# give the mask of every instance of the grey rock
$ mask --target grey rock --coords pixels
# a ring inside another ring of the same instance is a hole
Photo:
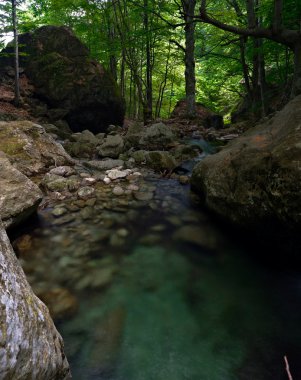
[[[32,32],[19,35],[20,47],[20,60],[26,75],[30,80],[33,87],[34,96],[44,99],[46,103],[55,109],[67,110],[62,115],[73,131],[77,132],[88,128],[95,133],[104,132],[110,123],[123,125],[125,109],[125,104],[111,75],[96,61],[90,58],[89,50],[73,33],[70,29],[63,26],[53,26],[48,25],[36,29]],[[0,61],[1,67],[5,64],[13,66],[13,57],[9,54],[4,54]]]
[[[52,174],[65,177],[68,177],[75,174],[76,173],[73,167],[67,166],[59,166],[50,170],[49,173]]]
[[[117,186],[116,185],[113,189],[113,191],[112,191],[114,195],[118,196],[123,195],[125,191],[121,188],[123,187]]]
[[[158,172],[166,170],[172,170],[177,166],[177,162],[173,156],[169,152],[163,151],[151,151],[139,150],[132,153],[131,156],[137,164],[143,164],[150,168],[151,168]]]
[[[134,194],[134,198],[137,200],[142,201],[149,201],[153,199],[154,195],[152,192],[134,192],[136,193],[132,193]]]
[[[92,207],[89,206],[84,208],[80,211],[80,216],[81,214],[82,219],[86,220],[88,219],[92,219],[94,215],[94,211]]]
[[[235,140],[231,141],[223,150],[216,154],[208,157],[198,164],[193,171],[191,181],[193,189],[197,192],[208,207],[223,217],[236,223],[257,229],[265,228],[269,225],[271,220],[281,224],[284,229],[301,225],[301,110],[301,96],[298,96],[285,106],[283,110],[278,113],[272,118],[262,124],[255,126]]]
[[[124,143],[123,138],[119,135],[108,135],[98,149],[98,154],[100,157],[104,157],[117,158],[123,152],[124,148]]]
[[[43,186],[47,189],[54,192],[72,191],[76,191],[79,187],[80,185],[80,181],[76,176],[72,176],[67,178],[55,174],[47,173],[44,177],[42,181]]]
[[[74,221],[75,219],[74,215],[70,214],[67,214],[59,218],[54,220],[53,223],[53,225],[57,225],[58,226],[70,223]]]
[[[86,142],[81,142],[78,141],[74,142],[66,142],[64,145],[65,150],[73,157],[78,158],[83,158],[87,159],[93,158],[96,153],[95,146],[96,145]]]
[[[103,171],[112,169],[117,167],[121,167],[124,165],[124,161],[120,160],[109,159],[107,160],[84,161],[83,164],[83,165],[89,168],[90,168]]]
[[[77,193],[80,198],[85,198],[89,197],[94,194],[95,191],[94,188],[90,187],[83,187],[79,189]]]
[[[6,153],[11,163],[20,171],[27,176],[45,172],[51,166],[73,165],[74,161],[65,151],[61,144],[57,143],[50,135],[46,133],[44,128],[41,126],[28,121],[16,121],[14,122],[0,122],[0,151]]]
[[[66,208],[62,207],[57,207],[52,211],[52,215],[56,217],[60,217],[66,214],[67,212]]]
[[[151,151],[145,153],[146,163],[147,166],[159,172],[167,170],[168,171],[170,171],[174,169],[177,165],[177,163],[173,156],[169,153],[165,151]]]
[[[120,179],[122,178],[126,178],[129,173],[129,171],[127,170],[111,169],[106,173],[108,177],[112,180]]]
[[[137,164],[147,163],[146,162],[146,153],[148,153],[144,150],[138,150],[136,151],[135,151],[131,153],[131,157],[134,159]]]
[[[163,149],[167,147],[171,143],[175,140],[174,134],[171,128],[163,123],[156,123],[144,129],[144,132],[139,142],[140,146],[144,146],[147,150],[158,149]]]
[[[153,150],[164,149],[175,140],[175,135],[170,127],[162,123],[157,123],[147,127],[135,126],[129,129],[125,137],[126,144],[128,148],[132,147],[136,149]]]
[[[71,138],[75,141],[81,143],[87,143],[91,144],[95,146],[98,144],[99,144],[99,140],[93,133],[88,130],[85,130],[80,133],[76,133],[72,134]]]
[[[69,366],[63,351],[64,349],[63,342],[52,321],[47,308],[33,293],[27,281],[23,271],[13,251],[6,233],[0,224],[0,259],[1,275],[0,298],[0,307],[2,311],[0,318],[0,332],[2,337],[6,337],[1,342],[0,375],[0,379],[57,379],[66,380],[71,378]]]
[[[5,153],[0,152],[0,220],[1,218],[5,227],[6,227],[20,223],[36,210],[42,198],[42,193],[38,187],[24,175],[12,166],[4,154]]]

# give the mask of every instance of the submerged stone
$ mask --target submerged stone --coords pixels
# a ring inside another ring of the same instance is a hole
[[[80,198],[85,198],[89,197],[94,194],[95,190],[94,188],[90,187],[86,187],[88,186],[84,187],[83,187],[79,189],[77,193]]]
[[[112,193],[117,196],[123,195],[125,191],[124,191],[122,187],[118,186],[115,186],[113,189]]]

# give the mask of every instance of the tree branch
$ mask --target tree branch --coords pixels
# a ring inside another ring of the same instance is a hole
[[[169,42],[174,44],[181,50],[185,53],[186,53],[186,50],[184,46],[183,46],[175,40],[171,39],[170,38]]]
[[[301,32],[294,30],[284,29],[278,32],[279,33],[274,33],[272,29],[264,28],[260,27],[250,28],[243,28],[223,23],[207,14],[206,0],[202,0],[201,4],[200,13],[197,17],[196,15],[195,18],[201,21],[215,26],[220,29],[236,34],[244,36],[249,36],[257,38],[266,38],[293,48],[297,41],[301,39]]]
[[[285,363],[285,367],[289,380],[293,380],[293,378],[290,372],[290,370],[288,360],[285,354],[284,359]]]

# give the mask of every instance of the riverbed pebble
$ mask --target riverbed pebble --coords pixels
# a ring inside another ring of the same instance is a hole
[[[125,178],[128,174],[128,172],[126,170],[122,171],[118,169],[113,169],[107,172],[107,176],[112,180],[120,179],[121,178]]]
[[[116,186],[112,189],[114,190],[112,191],[114,195],[119,196],[123,195],[124,193],[124,191],[122,187],[120,186]]]
[[[142,192],[138,191],[140,192],[135,192],[134,194],[134,198],[139,201],[149,201],[153,199],[153,193],[151,192]]]
[[[94,188],[90,187],[83,187],[79,189],[77,193],[80,198],[85,198],[90,196],[95,192]]]
[[[124,228],[121,228],[117,230],[116,233],[118,236],[123,237],[127,237],[129,235],[129,231],[128,230]]]
[[[70,176],[76,173],[76,172],[73,167],[67,166],[59,166],[50,170],[49,173],[55,175],[66,177]]]
[[[96,183],[98,181],[95,178],[91,177],[85,177],[82,182],[82,185],[92,185]]]
[[[111,179],[109,177],[105,177],[103,180],[104,183],[106,184],[110,184],[111,183]]]
[[[67,213],[67,209],[63,207],[57,207],[53,209],[52,214],[55,217],[60,217],[66,214]]]

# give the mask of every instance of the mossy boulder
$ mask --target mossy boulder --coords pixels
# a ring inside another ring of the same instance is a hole
[[[169,153],[165,151],[146,151],[140,150],[132,153],[131,156],[137,164],[143,164],[157,172],[172,171],[177,165],[175,158]]]
[[[24,71],[34,86],[34,94],[46,103],[49,108],[65,110],[64,118],[69,124],[72,130],[76,132],[88,129],[96,133],[104,131],[111,124],[117,124],[122,125],[125,111],[125,106],[116,84],[110,74],[97,62],[91,59],[88,50],[74,34],[71,30],[65,27],[49,26],[44,26],[32,32],[20,35],[21,61]],[[12,65],[12,58],[6,57],[0,58],[0,67],[8,64]],[[9,52],[12,47],[8,47],[5,52]]]
[[[208,157],[195,166],[193,171],[191,181],[192,188],[200,195],[206,205],[222,217],[247,227],[253,227],[258,230],[266,229],[275,223],[284,229],[301,226],[301,104],[301,95],[293,100],[281,111],[269,120],[251,129],[227,145],[223,150],[216,154]]]
[[[159,172],[166,171],[172,171],[177,165],[177,163],[173,156],[169,153],[165,151],[150,151],[145,154],[146,161],[146,165],[154,170]]]
[[[50,135],[46,133],[43,127],[29,121],[14,121],[10,122],[0,122],[0,151],[4,152],[12,164],[21,172],[27,176],[30,176],[41,173],[46,172],[48,168],[54,165],[68,165],[74,163],[72,158],[67,154],[62,145],[56,142]]]

